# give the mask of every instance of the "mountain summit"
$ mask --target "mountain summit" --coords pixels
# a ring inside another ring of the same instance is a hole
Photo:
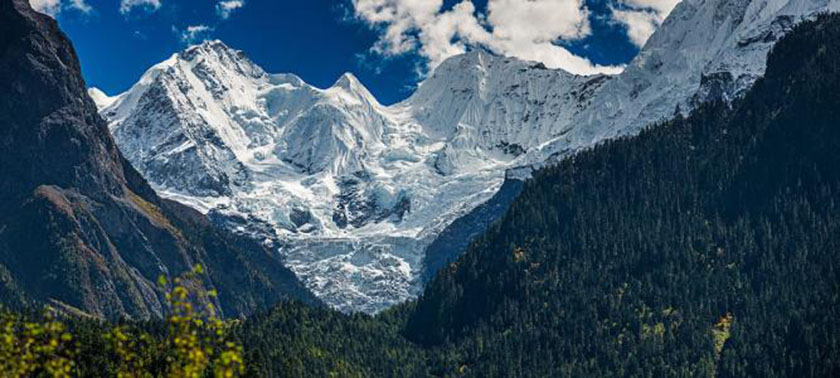
[[[159,276],[171,278],[200,265],[205,266],[204,284],[219,291],[218,306],[227,315],[243,314],[292,296],[317,303],[278,259],[257,243],[216,230],[204,216],[181,204],[161,199],[121,154],[87,93],[74,49],[54,19],[32,10],[27,0],[0,1],[0,94],[0,172],[0,278],[0,299],[9,304],[50,303],[59,309],[110,318],[132,317],[141,319],[162,316],[167,310],[162,287],[157,284]]]
[[[215,40],[194,46],[151,68],[132,89],[102,104],[101,114],[106,117],[119,147],[160,193],[198,209],[237,231],[272,243],[307,286],[328,303],[343,310],[375,312],[419,293],[426,247],[452,222],[491,198],[507,177],[529,171],[609,138],[634,134],[646,126],[688,111],[705,102],[738,98],[763,73],[767,51],[795,24],[823,12],[840,8],[838,0],[687,0],[679,4],[625,71],[617,76],[578,76],[537,63],[500,56],[480,50],[447,59],[406,101],[390,106],[381,105],[353,75],[345,74],[331,88],[318,89],[289,74],[267,74],[243,54]]]

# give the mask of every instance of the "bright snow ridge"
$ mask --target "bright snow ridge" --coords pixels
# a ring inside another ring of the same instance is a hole
[[[90,90],[122,151],[161,194],[197,208],[239,232],[248,233],[275,247],[306,285],[329,304],[344,311],[375,312],[419,294],[424,250],[445,226],[490,198],[501,185],[507,171],[528,175],[529,170],[609,138],[637,133],[644,126],[688,111],[707,100],[729,100],[740,95],[763,73],[766,55],[773,43],[796,23],[819,12],[838,9],[838,0],[688,0],[681,2],[625,71],[618,76],[577,76],[538,64],[476,51],[446,60],[407,101],[391,106],[382,106],[352,74],[344,74],[331,88],[317,89],[292,74],[269,74],[238,52],[215,40],[193,46],[148,70],[134,87],[115,98]]]

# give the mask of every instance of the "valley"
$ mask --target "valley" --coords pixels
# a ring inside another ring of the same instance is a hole
[[[62,13],[106,10],[97,3],[0,0],[0,376],[19,377],[695,377],[840,377],[840,264],[840,0],[686,0],[677,5],[621,74],[580,76],[479,48],[444,60],[404,101],[382,105],[353,74],[343,74],[328,88],[312,86],[293,74],[270,74],[239,51],[214,38],[191,45],[151,68],[127,91],[114,97],[88,85],[76,46],[65,33]],[[222,21],[193,33],[214,31],[245,3],[218,3],[212,16]],[[134,4],[147,20],[172,10],[168,4]],[[111,6],[121,25],[138,25],[131,5]],[[435,16],[453,17],[470,1]],[[169,26],[185,46],[189,36]],[[488,9],[487,25],[499,22]]]

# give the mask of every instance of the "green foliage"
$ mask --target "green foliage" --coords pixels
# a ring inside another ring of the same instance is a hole
[[[404,338],[400,333],[403,328],[403,320],[410,306],[387,311],[376,318],[361,314],[347,315],[329,309],[312,307],[296,302],[282,304],[268,312],[256,315],[234,328],[234,333],[244,346],[249,375],[268,377],[317,377],[426,376],[426,353]]]
[[[130,378],[152,377],[193,378],[211,376],[220,378],[241,376],[245,370],[242,347],[229,337],[230,324],[219,319],[212,304],[198,305],[205,293],[200,288],[201,267],[197,266],[195,270],[175,279],[167,290],[170,312],[165,324],[159,323],[109,325],[103,322],[83,319],[68,319],[69,326],[57,319],[49,312],[42,317],[25,321],[19,316],[5,312],[0,318],[0,371],[3,377],[47,376],[52,377],[91,376],[112,376]],[[165,280],[161,279],[161,284],[167,286]],[[208,296],[214,297],[215,293],[211,291]]]
[[[214,306],[209,303],[204,306],[196,306],[198,293],[189,291],[190,283],[197,284],[201,282],[199,275],[203,273],[201,266],[197,266],[193,272],[175,280],[174,286],[166,295],[169,302],[171,314],[167,318],[168,328],[166,349],[171,350],[168,360],[167,376],[174,378],[196,378],[204,376],[207,371],[213,371],[214,377],[226,377],[239,376],[244,370],[241,347],[227,338],[227,325],[216,314]],[[215,291],[211,291],[208,296],[216,297]]]
[[[11,313],[5,312],[0,315],[0,372],[6,377],[44,376],[51,377],[70,377],[75,364],[73,360],[76,353],[71,334],[67,332],[64,324],[56,320],[51,312],[47,312],[37,321],[25,321],[20,317]]]
[[[728,313],[721,318],[713,325],[712,332],[714,343],[714,347],[716,359],[719,359],[726,342],[731,336],[731,327],[735,317],[730,313]]]

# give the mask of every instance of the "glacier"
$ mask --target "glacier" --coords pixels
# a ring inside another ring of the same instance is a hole
[[[506,180],[523,180],[534,170],[609,138],[638,133],[645,126],[688,112],[705,101],[728,101],[742,94],[763,73],[766,55],[775,41],[797,23],[825,11],[838,11],[840,0],[684,0],[674,10],[620,75],[581,76],[479,49],[449,59],[440,64],[407,100],[390,106],[381,105],[353,74],[343,74],[330,88],[315,88],[293,74],[269,74],[240,52],[217,40],[192,46],[149,69],[131,89],[112,98],[93,87],[90,91],[125,157],[147,178],[161,195],[192,206],[233,231],[248,234],[275,248],[308,288],[328,304],[343,311],[374,313],[420,294],[426,249],[444,229],[494,196]]]

